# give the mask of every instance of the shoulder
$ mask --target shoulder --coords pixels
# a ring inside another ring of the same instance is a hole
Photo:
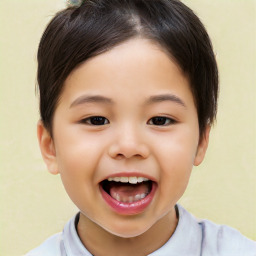
[[[187,241],[185,246],[183,242],[181,246],[183,252],[186,248],[186,253],[180,253],[176,255],[190,255],[189,252],[193,248],[196,253],[192,254],[192,255],[211,256],[256,256],[256,242],[249,239],[243,235],[237,230],[228,226],[224,225],[220,225],[216,224],[211,221],[197,218],[183,208],[182,206],[178,205],[179,215],[179,222],[173,237],[174,239],[176,235],[176,240],[170,239],[174,242],[181,241]]]
[[[61,251],[62,237],[62,233],[58,233],[50,237],[46,240],[38,247],[24,255],[26,256],[59,256],[61,255]]]
[[[207,220],[199,220],[198,223],[201,227],[202,231],[202,249],[205,249],[205,251],[210,251],[215,250],[218,255],[229,256],[238,256],[242,255],[251,256],[256,256],[256,242],[251,240],[244,236],[237,230],[233,228],[223,225],[219,225]]]

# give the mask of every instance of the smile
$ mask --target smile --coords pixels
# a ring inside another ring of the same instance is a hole
[[[149,205],[153,198],[155,193],[156,187],[156,183],[153,181],[147,178],[139,176],[117,176],[115,177],[110,177],[104,180],[100,184],[100,190],[103,198],[112,209],[117,212],[121,214],[126,214],[128,215],[137,214],[143,211]]]

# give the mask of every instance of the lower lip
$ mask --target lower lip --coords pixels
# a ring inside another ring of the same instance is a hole
[[[153,181],[151,192],[144,198],[140,200],[135,202],[129,203],[120,202],[111,197],[100,185],[100,190],[103,198],[108,205],[116,212],[119,214],[126,215],[135,215],[143,212],[148,206],[152,201],[154,197],[156,189],[156,185]]]

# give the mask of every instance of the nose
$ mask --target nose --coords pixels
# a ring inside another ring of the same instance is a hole
[[[141,158],[147,158],[149,154],[149,148],[143,135],[141,134],[143,133],[134,127],[131,127],[131,125],[127,125],[129,126],[124,127],[117,132],[114,136],[114,139],[109,148],[109,153],[110,157],[117,159],[129,159],[134,157]]]

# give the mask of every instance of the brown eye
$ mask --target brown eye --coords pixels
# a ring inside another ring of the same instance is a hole
[[[158,116],[156,117],[154,117],[149,120],[148,124],[152,125],[161,126],[165,126],[170,125],[175,123],[175,120],[171,119],[172,118]]]
[[[90,125],[100,126],[108,124],[109,122],[107,118],[100,116],[93,116],[82,120],[81,123],[87,124]]]

